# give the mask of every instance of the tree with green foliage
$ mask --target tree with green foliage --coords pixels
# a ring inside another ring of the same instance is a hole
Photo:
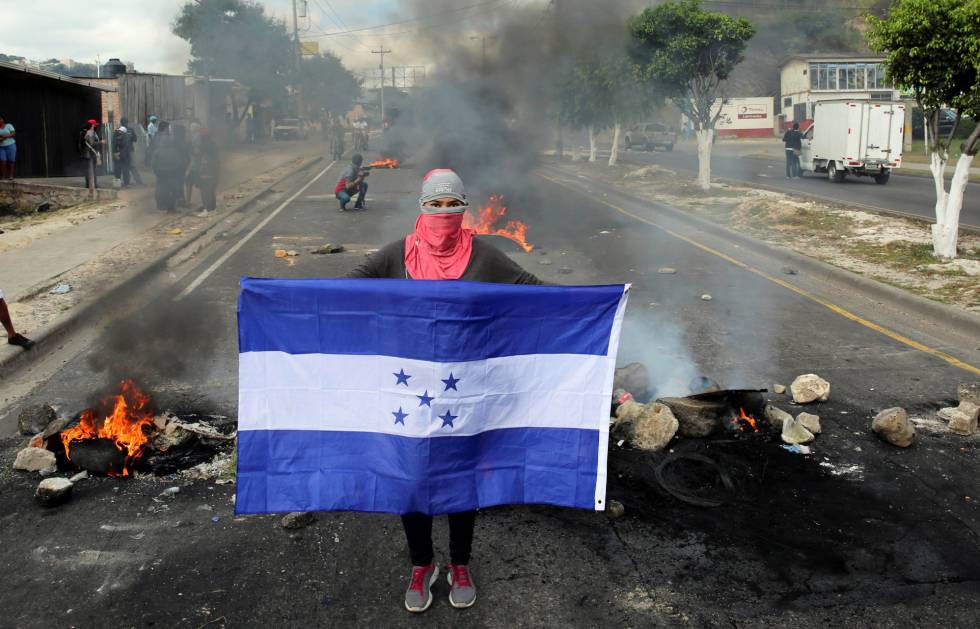
[[[742,61],[747,42],[754,36],[755,29],[746,19],[703,10],[699,0],[681,0],[646,9],[629,20],[629,30],[634,40],[630,50],[641,77],[648,81],[669,98],[692,123],[698,139],[699,183],[704,190],[710,189],[710,160],[714,126],[720,114],[718,103],[723,98],[722,85],[737,64]]]
[[[335,115],[343,115],[349,111],[361,90],[361,80],[345,67],[337,56],[328,51],[302,60],[297,83],[302,92],[305,105],[314,110],[326,110]]]
[[[284,102],[294,63],[294,46],[283,22],[267,15],[262,5],[248,0],[195,0],[184,3],[172,26],[173,33],[191,44],[191,55],[189,69],[193,74],[234,79],[249,88],[249,104],[267,99]]]
[[[577,130],[588,129],[590,145],[589,162],[596,162],[597,156],[596,133],[611,124],[612,110],[609,76],[605,71],[599,53],[595,48],[588,51],[567,68],[558,81],[558,89],[560,105],[559,116],[560,123]]]
[[[559,81],[560,121],[564,124],[576,129],[588,129],[590,142],[589,161],[594,162],[597,157],[596,133],[612,126],[613,141],[608,165],[615,165],[617,161],[622,127],[644,116],[659,103],[649,89],[647,82],[640,80],[635,67],[625,52],[622,45],[611,43],[603,47],[583,50],[577,60],[564,74]]]
[[[960,146],[961,152],[947,193],[944,175],[950,148],[961,120],[965,117],[980,120],[980,0],[896,0],[885,19],[872,18],[868,41],[874,49],[887,54],[887,71],[890,82],[913,93],[926,119],[927,142],[931,158],[930,166],[936,189],[936,222],[932,227],[934,255],[943,259],[956,258],[959,220],[971,164],[980,147],[980,124]],[[940,110],[947,106],[956,112],[956,123],[945,137],[939,135]]]

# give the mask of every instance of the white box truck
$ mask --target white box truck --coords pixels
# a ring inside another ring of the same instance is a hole
[[[886,184],[892,169],[901,167],[905,118],[905,104],[897,102],[860,100],[829,100],[816,102],[814,106],[813,123],[804,133],[800,161],[802,171],[825,173],[830,181],[842,182],[846,175],[872,176],[877,184]]]

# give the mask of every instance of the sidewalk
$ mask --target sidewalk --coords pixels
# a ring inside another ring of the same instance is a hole
[[[277,143],[246,148],[224,155],[217,211],[206,218],[196,216],[195,209],[163,214],[155,209],[152,175],[143,174],[147,186],[122,191],[118,200],[88,204],[45,214],[37,223],[0,234],[0,282],[16,329],[38,342],[38,347],[27,353],[6,343],[0,335],[0,371],[10,369],[64,334],[99,300],[124,285],[129,286],[151,271],[176,250],[185,247],[210,231],[240,207],[264,196],[282,179],[323,156],[319,141]],[[71,285],[69,293],[49,295],[49,288],[60,281]],[[193,206],[199,206],[196,193]]]
[[[119,191],[119,200],[88,205],[76,209],[66,221],[54,213],[49,220],[19,232],[9,231],[0,236],[0,283],[9,304],[30,296],[57,276],[94,258],[176,216],[156,211],[154,197],[154,176],[148,172],[141,172],[146,185]],[[219,195],[301,156],[316,154],[321,149],[318,142],[302,142],[242,146],[224,156]],[[81,178],[55,178],[51,180],[33,179],[29,182],[82,186]],[[100,179],[106,184],[111,184],[111,175]]]

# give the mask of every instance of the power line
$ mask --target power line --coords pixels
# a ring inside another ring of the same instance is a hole
[[[314,0],[314,2],[323,15],[338,27],[344,30],[348,30],[348,27],[340,15],[332,5],[329,0],[323,0],[329,9],[329,13],[320,3],[319,0]],[[352,40],[354,44],[359,46],[364,50],[370,50],[370,46],[366,44],[358,37],[354,35],[344,35]]]
[[[388,27],[441,18],[449,14],[457,13],[477,8],[508,2],[510,0],[491,0],[448,10],[438,14],[432,14],[373,26],[354,29],[349,29],[337,32],[322,32],[318,35],[322,37],[329,37],[382,29]],[[392,34],[383,33],[378,35],[387,36]]]

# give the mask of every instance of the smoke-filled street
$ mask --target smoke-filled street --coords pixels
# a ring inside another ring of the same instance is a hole
[[[665,493],[653,477],[653,463],[637,451],[611,444],[609,496],[627,506],[622,518],[544,506],[487,509],[478,515],[475,568],[485,599],[522,603],[485,605],[463,612],[441,605],[429,612],[439,626],[465,622],[485,626],[566,626],[747,623],[830,622],[844,626],[902,623],[913,613],[918,623],[965,622],[971,612],[980,551],[970,540],[980,527],[969,492],[976,447],[939,434],[922,433],[914,452],[891,451],[866,429],[874,410],[902,400],[911,413],[927,409],[961,369],[869,327],[862,317],[974,362],[977,350],[920,322],[914,313],[891,312],[806,273],[780,277],[780,260],[731,244],[658,208],[645,207],[547,164],[538,169],[526,194],[508,201],[509,215],[527,223],[532,252],[524,253],[511,241],[492,237],[517,262],[548,282],[586,284],[631,281],[633,287],[620,361],[641,360],[656,373],[664,363],[691,360],[690,371],[732,387],[764,388],[815,371],[834,384],[832,400],[819,406],[824,433],[806,458],[765,442],[734,442],[725,459],[738,485],[736,501],[711,510],[688,505]],[[182,484],[178,495],[159,497],[174,482],[150,477],[123,482],[111,479],[79,485],[74,500],[55,515],[37,511],[24,478],[4,477],[4,563],[12,573],[4,596],[13,626],[59,623],[93,627],[114,616],[139,627],[163,622],[195,626],[222,616],[229,625],[403,624],[397,591],[403,550],[397,518],[382,515],[323,513],[312,526],[293,532],[279,528],[277,516],[234,517],[231,487],[210,481]],[[175,272],[179,279],[154,293],[141,309],[171,310],[180,294],[183,335],[174,350],[187,360],[175,377],[158,376],[154,394],[161,409],[235,416],[237,359],[235,305],[238,277],[338,277],[363,261],[366,252],[411,230],[413,201],[422,173],[409,160],[402,169],[374,171],[365,212],[339,213],[330,192],[343,164],[319,164],[286,180],[279,199],[256,212]],[[25,402],[61,399],[80,405],[104,383],[91,361],[116,343],[110,331],[53,374]],[[848,318],[809,297],[810,291],[837,296],[836,306],[856,314]],[[344,246],[339,254],[310,254],[325,242]],[[771,280],[771,274],[799,288],[794,291]],[[299,255],[275,257],[283,248]]]

